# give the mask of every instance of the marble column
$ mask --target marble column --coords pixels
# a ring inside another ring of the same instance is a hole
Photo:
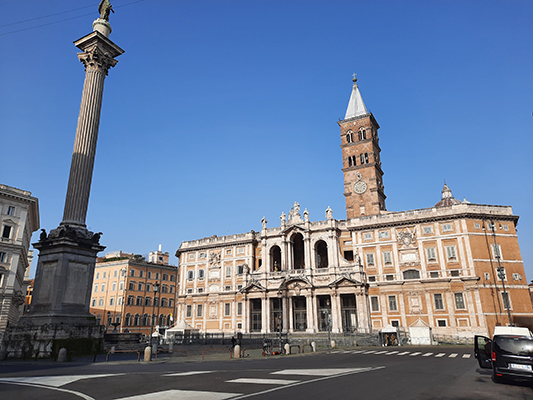
[[[118,61],[113,58],[125,52],[107,37],[111,29],[107,21],[98,20],[98,28],[105,33],[96,30],[73,43],[83,52],[78,53],[78,57],[85,67],[85,77],[66,198],[63,219],[58,228],[51,230],[48,236],[43,230],[38,243],[34,243],[34,247],[39,250],[39,259],[36,271],[35,285],[30,312],[20,323],[34,325],[55,324],[81,325],[94,324],[94,318],[89,312],[89,308],[94,270],[97,254],[106,248],[99,243],[101,234],[88,231],[85,224],[95,156],[105,77],[111,67],[115,66]]]

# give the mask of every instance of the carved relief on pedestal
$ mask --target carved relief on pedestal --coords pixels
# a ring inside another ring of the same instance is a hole
[[[209,317],[210,319],[214,319],[218,318],[217,306],[217,302],[213,301],[211,301],[209,305]]]
[[[423,312],[422,301],[421,296],[421,292],[417,291],[413,291],[407,293],[409,309],[409,312],[413,314],[419,314]]]

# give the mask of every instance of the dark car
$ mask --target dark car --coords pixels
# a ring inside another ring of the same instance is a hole
[[[533,384],[533,337],[529,336],[511,335],[496,335],[492,340],[483,336],[475,336],[475,355],[481,368],[493,368],[493,380],[496,382],[502,382],[505,378],[509,378],[521,380],[526,380]]]

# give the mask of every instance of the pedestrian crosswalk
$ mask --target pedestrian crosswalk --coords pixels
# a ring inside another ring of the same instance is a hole
[[[380,351],[376,350],[334,350],[329,352],[332,354],[352,354],[375,355],[398,356],[405,356],[414,357],[419,356],[423,357],[446,358],[458,358],[467,359],[471,358],[472,353],[463,353],[460,357],[459,353],[431,352],[425,352],[425,353],[418,351],[405,351],[395,350],[391,351],[385,350]]]
[[[243,371],[212,370],[202,371],[189,371],[170,373],[159,373],[151,379],[165,379],[164,386],[174,384],[175,388],[145,393],[130,393],[114,400],[211,400],[242,399],[278,390],[282,388],[300,385],[351,374],[355,374],[378,370],[385,367],[333,368],[265,370],[253,372]],[[18,377],[0,378],[0,384],[22,385],[49,390],[55,390],[59,393],[68,393],[87,400],[96,400],[89,393],[73,390],[77,388],[72,386],[81,381],[118,377],[125,374],[120,374],[40,376],[36,377]],[[233,375],[221,380],[217,387],[218,391],[194,390],[187,387],[187,379],[195,375],[218,377],[224,374]],[[253,377],[258,372],[262,375],[259,377]],[[243,388],[242,393],[238,388]],[[225,384],[232,384],[226,387]],[[94,387],[100,386],[95,384]]]

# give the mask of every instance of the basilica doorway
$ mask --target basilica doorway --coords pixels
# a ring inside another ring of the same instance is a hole
[[[275,299],[270,299],[270,308],[271,312],[270,321],[270,332],[279,332],[283,330],[283,313],[282,300],[278,298],[273,298]]]
[[[306,298],[302,296],[292,297],[293,315],[293,331],[305,331],[307,328],[307,315],[306,302]]]
[[[261,332],[262,326],[262,312],[261,299],[250,299],[250,315],[251,327],[250,332]]]
[[[340,296],[341,300],[341,304],[342,326],[343,332],[354,332],[358,325],[357,321],[357,317],[356,300],[354,294],[345,294]]]
[[[321,296],[317,296],[318,316],[318,331],[328,331],[331,327],[331,300],[329,295],[323,295]]]

